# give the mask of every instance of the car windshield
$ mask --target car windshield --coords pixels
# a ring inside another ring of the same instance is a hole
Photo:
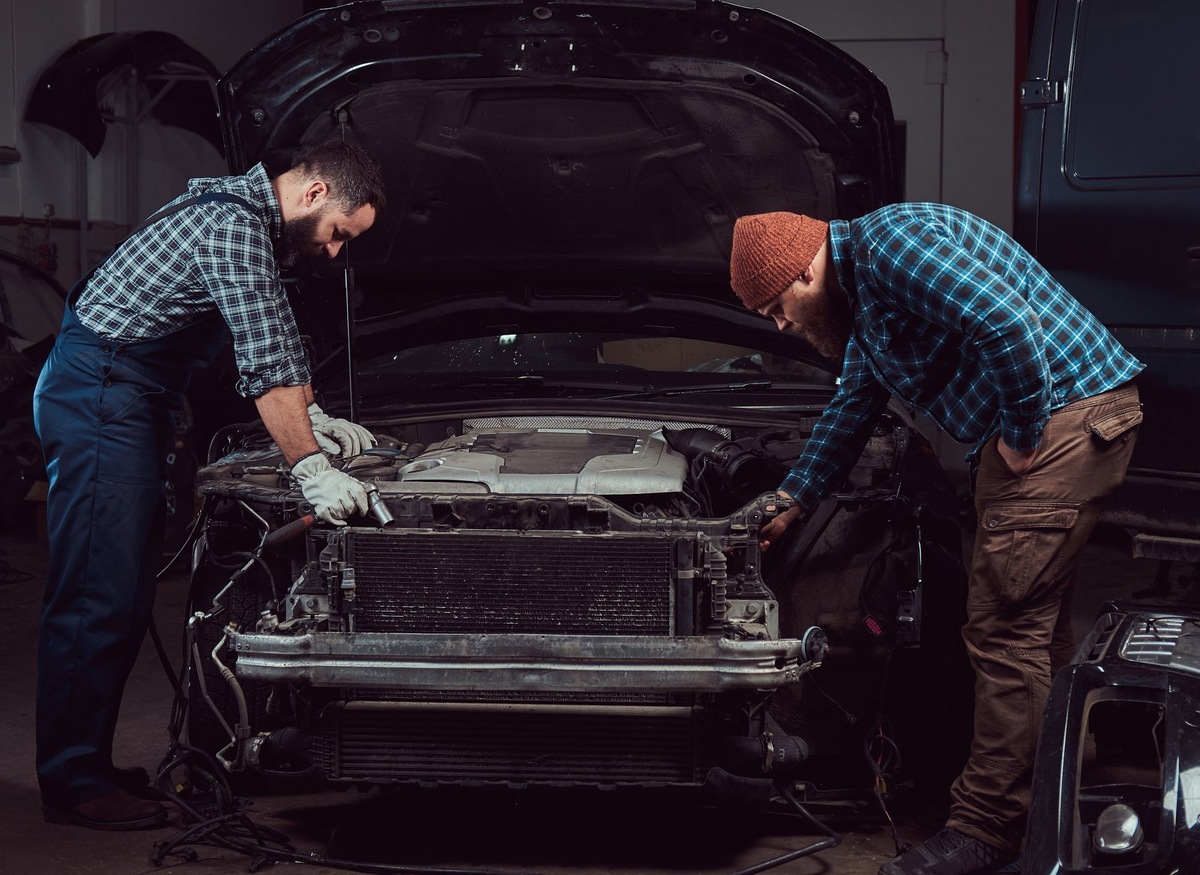
[[[768,388],[776,385],[833,386],[836,377],[810,363],[773,352],[684,337],[574,332],[493,335],[418,346],[359,360],[357,370],[367,394],[385,393],[418,396],[431,390],[477,392],[482,388],[534,390],[542,388],[608,395],[644,392]]]

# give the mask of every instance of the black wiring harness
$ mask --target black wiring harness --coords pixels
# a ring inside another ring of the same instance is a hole
[[[224,766],[211,754],[181,740],[189,709],[188,689],[193,673],[199,670],[194,657],[199,653],[193,642],[185,640],[182,668],[177,675],[153,621],[150,628],[151,638],[174,694],[168,728],[168,747],[152,783],[162,798],[179,809],[184,829],[174,838],[154,844],[150,859],[155,866],[200,861],[196,846],[211,846],[245,855],[250,860],[248,871],[257,872],[276,863],[302,863],[348,871],[392,875],[537,875],[509,870],[417,866],[344,860],[297,850],[285,834],[255,822],[249,814],[250,801],[235,794]],[[211,499],[206,499],[187,539],[157,576],[161,579],[202,535],[211,513]],[[249,567],[257,564],[265,568],[261,554],[266,532],[256,551],[219,557],[220,567],[235,568],[230,584]],[[190,591],[187,599],[189,616],[211,621],[220,615],[216,610],[204,615],[193,614],[195,593]],[[228,561],[245,557],[245,563]]]

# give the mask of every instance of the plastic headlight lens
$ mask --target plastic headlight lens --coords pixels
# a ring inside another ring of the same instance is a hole
[[[1135,851],[1142,845],[1143,833],[1138,813],[1128,805],[1118,803],[1109,806],[1102,811],[1096,822],[1092,840],[1094,848],[1102,854],[1122,854]]]

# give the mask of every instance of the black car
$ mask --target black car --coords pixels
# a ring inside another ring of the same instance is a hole
[[[296,521],[308,510],[269,436],[255,423],[223,429],[196,481],[204,502],[189,627],[200,672],[190,689],[189,738],[234,773],[315,774],[334,784],[712,788],[876,804],[909,786],[916,801],[936,805],[965,759],[971,720],[971,679],[958,634],[965,600],[957,494],[902,408],[885,411],[848,481],[781,545],[762,553],[757,531],[780,507],[773,493],[835,389],[837,365],[740,305],[729,289],[728,254],[736,217],[775,209],[850,218],[894,199],[899,188],[893,122],[886,90],[868,70],[806,30],[768,13],[708,0],[694,3],[356,3],[307,15],[241,60],[218,85],[230,171],[287,168],[296,148],[338,137],[363,145],[384,165],[388,211],[338,262],[308,266],[293,279],[292,300],[313,344],[322,406],[367,425],[380,446],[335,464],[369,484],[373,512],[341,528]]]
[[[1128,475],[1105,519],[1130,531],[1135,555],[1161,561],[1156,585],[1138,597],[1105,606],[1073,661],[1054,678],[1039,744],[1029,831],[1021,870],[1028,875],[1059,873],[1200,873],[1200,622],[1193,595],[1173,591],[1171,563],[1200,564],[1200,455],[1195,451],[1200,395],[1197,330],[1200,325],[1200,228],[1200,117],[1184,108],[1200,88],[1200,57],[1193,46],[1200,27],[1200,5],[1182,0],[1133,4],[1110,0],[1042,0],[1037,9],[1028,75],[1023,87],[1017,237],[1148,366],[1137,380],[1146,411]]]
[[[1200,612],[1188,609],[1155,609],[1125,601],[1106,605],[1072,663],[1055,677],[1038,748],[1037,775],[1029,820],[1039,828],[1029,830],[1021,868],[1026,873],[1104,872],[1197,874],[1200,865]]]
[[[1200,122],[1194,112],[1180,111],[1200,85],[1200,56],[1194,50],[1194,36],[1200,29],[1200,7],[1188,0],[1159,0],[1141,5],[1108,0],[1054,0],[1038,4],[1027,79],[1022,85],[1016,237],[1148,367],[1137,379],[1146,413],[1126,481],[1105,519],[1134,532],[1137,556],[1200,563],[1200,460],[1194,436],[1200,428],[1200,369],[1197,365],[1200,321]]]

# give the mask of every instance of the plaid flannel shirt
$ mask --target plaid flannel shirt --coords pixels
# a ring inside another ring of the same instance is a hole
[[[928,415],[956,440],[981,444],[998,431],[1007,445],[1019,451],[1035,449],[1051,412],[1073,401],[1101,393],[1127,382],[1144,367],[1022,247],[999,228],[965,211],[941,204],[911,203],[888,206],[852,221],[830,222],[830,242],[835,270],[854,307],[854,330],[845,354],[840,387],[817,423],[801,457],[779,487],[808,509],[840,486],[863,449],[878,415],[891,394]]]
[[[243,176],[190,179],[187,192],[172,203],[207,192],[226,192],[241,197],[255,208],[251,215],[242,205],[218,202],[191,206],[164,218],[132,235],[97,269],[74,306],[82,325],[117,343],[164,336],[218,309],[231,333],[240,377],[236,389],[243,396],[258,397],[273,387],[303,385],[310,382],[309,368],[294,317],[279,278],[272,241],[282,233],[282,215],[265,168],[260,163]]]

